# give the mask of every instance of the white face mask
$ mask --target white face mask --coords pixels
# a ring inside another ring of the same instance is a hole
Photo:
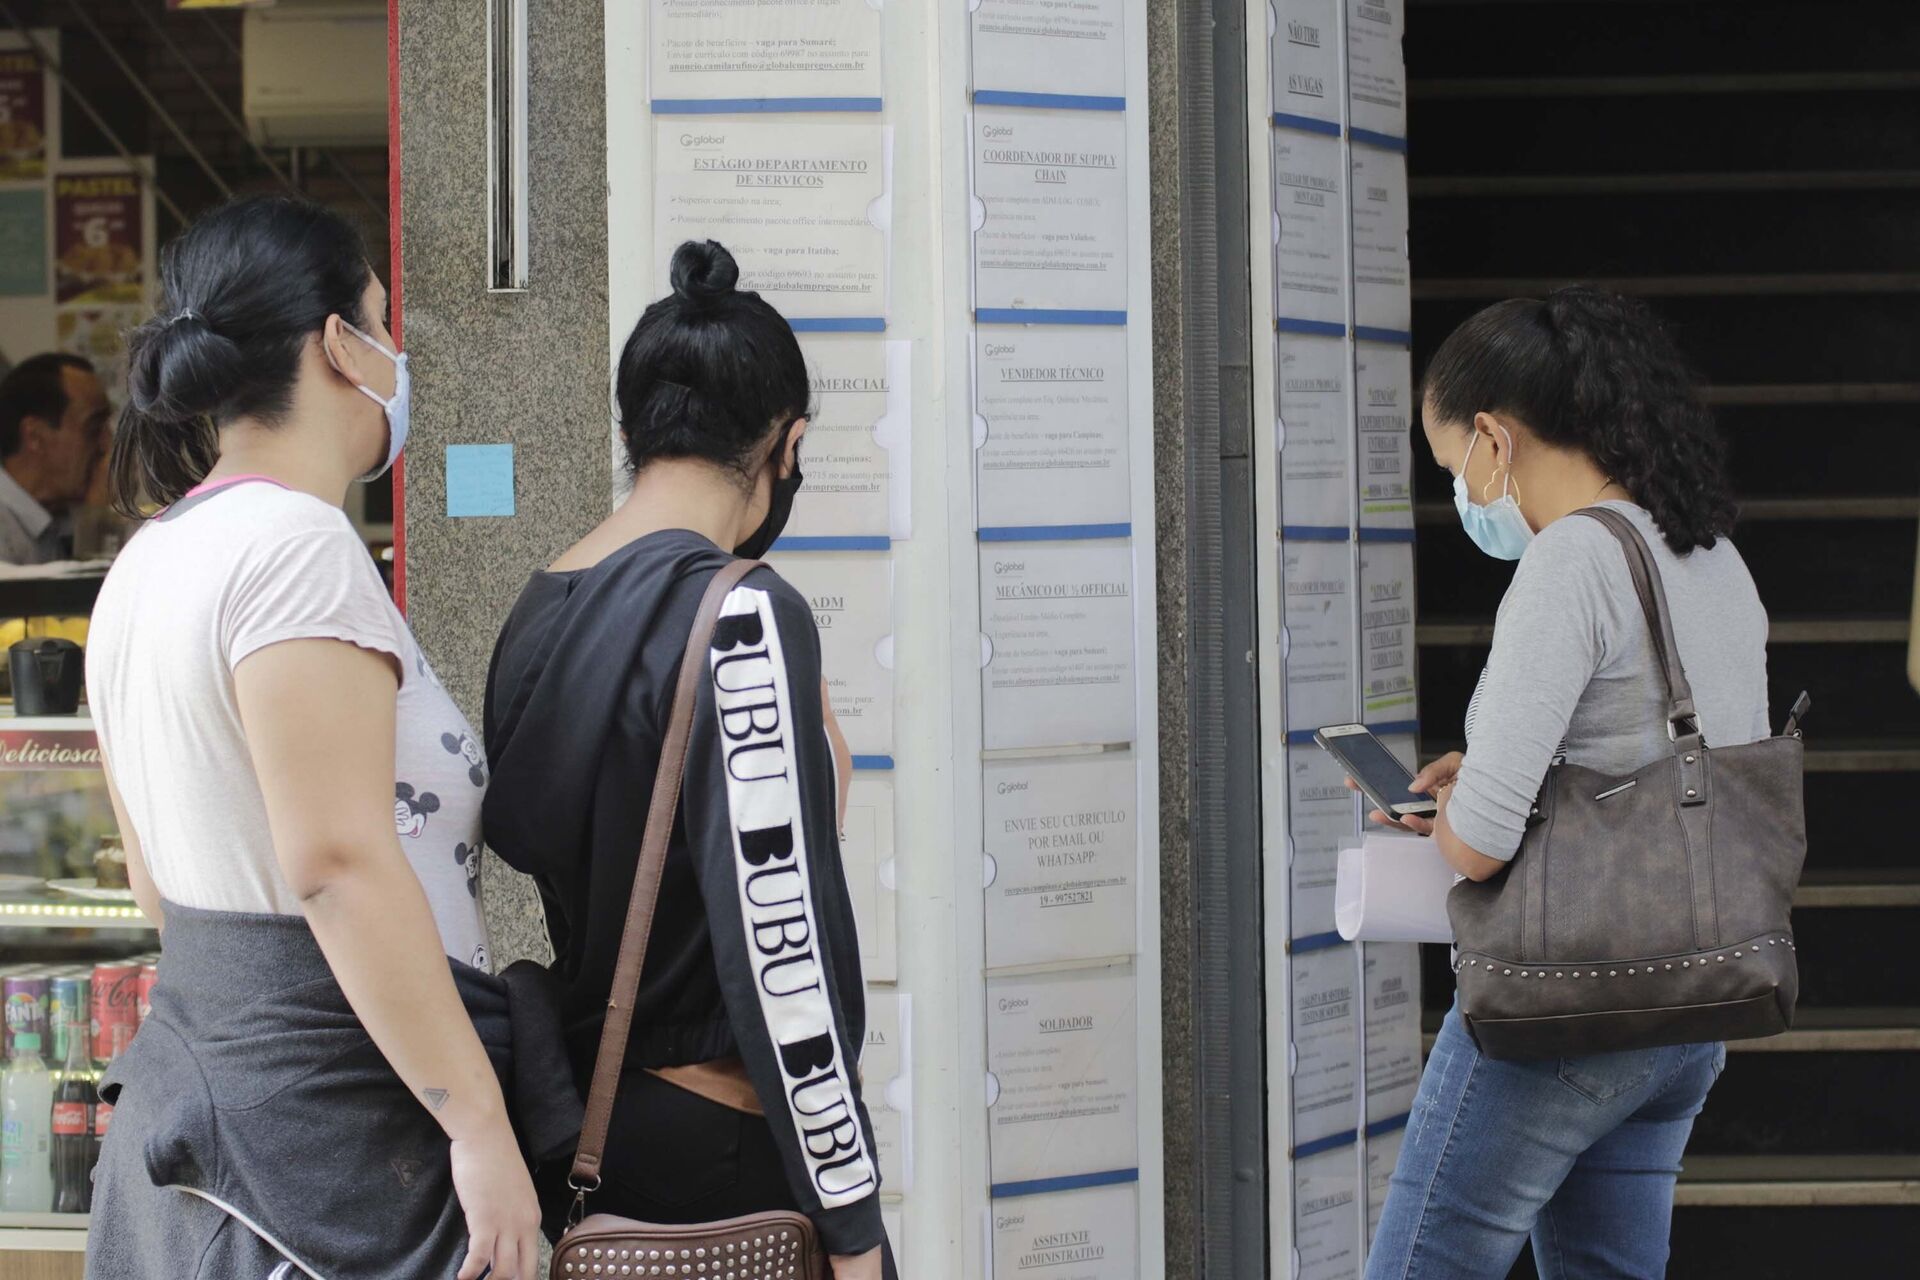
[[[1471,503],[1465,478],[1466,470],[1480,434],[1476,431],[1453,483],[1454,502],[1466,533],[1480,550],[1497,559],[1518,561],[1534,535],[1519,507],[1512,483],[1510,464],[1499,472],[1503,490],[1499,496],[1480,505]],[[1506,435],[1509,459],[1513,453],[1512,436],[1501,426],[1502,435]]]
[[[392,351],[364,332],[343,320],[342,327],[391,361],[397,366],[395,388],[392,397],[384,398],[364,384],[357,384],[357,389],[382,406],[388,424],[389,438],[385,460],[374,470],[361,477],[362,481],[372,481],[380,478],[391,468],[405,446],[410,426],[411,384],[407,353]],[[334,363],[336,371],[345,373]],[[329,352],[329,363],[333,362]]]

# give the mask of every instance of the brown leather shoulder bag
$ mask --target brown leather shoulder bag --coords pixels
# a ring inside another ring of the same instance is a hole
[[[1461,881],[1450,891],[1448,907],[1456,941],[1457,990],[1466,1024],[1483,1053],[1492,1058],[1542,1058],[1675,1044],[1771,1036],[1790,1028],[1799,984],[1789,910],[1806,852],[1800,717],[1808,705],[1803,693],[1782,736],[1710,751],[1701,733],[1656,564],[1637,528],[1616,511],[1592,507],[1576,513],[1605,524],[1623,546],[1668,692],[1667,720],[1672,753],[1628,776],[1615,777],[1564,762],[1550,768],[1511,866],[1484,882]]]
[[[726,594],[762,562],[738,559],[716,573],[701,602],[683,657],[653,790],[578,1148],[568,1183],[577,1193],[567,1230],[553,1250],[550,1280],[597,1280],[604,1277],[656,1277],[695,1280],[826,1280],[829,1266],[809,1217],[793,1211],[774,1211],[700,1224],[652,1224],[608,1214],[584,1215],[587,1198],[600,1184],[600,1171],[668,845],[678,805],[699,681],[707,676],[709,644]]]

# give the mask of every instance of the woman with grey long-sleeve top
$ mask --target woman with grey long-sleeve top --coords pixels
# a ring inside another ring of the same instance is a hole
[[[1564,517],[1600,505],[1628,517],[1649,542],[1669,601],[1679,654],[1692,683],[1702,731],[1714,745],[1742,745],[1768,736],[1765,648],[1768,621],[1744,561],[1727,536],[1734,515],[1720,442],[1677,350],[1645,306],[1589,289],[1565,289],[1542,300],[1505,301],[1475,315],[1441,345],[1424,375],[1422,419],[1434,460],[1453,475],[1456,506],[1470,539],[1491,557],[1520,562],[1498,612],[1491,652],[1465,717],[1466,748],[1427,765],[1413,785],[1439,800],[1436,818],[1404,824],[1432,837],[1456,872],[1479,881],[1501,872],[1520,847],[1531,807],[1556,759],[1625,776],[1668,753],[1666,690],[1626,560],[1614,535],[1596,520]],[[1488,1059],[1479,1053],[1455,1006],[1447,1016],[1424,1073],[1367,1268],[1369,1278],[1503,1278],[1529,1236],[1543,1278],[1664,1276],[1673,1187],[1693,1121],[1726,1061],[1723,1044],[1696,1044],[1537,1061]]]

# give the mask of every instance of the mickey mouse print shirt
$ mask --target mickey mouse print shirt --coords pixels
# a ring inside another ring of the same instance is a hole
[[[446,955],[484,969],[489,965],[479,887],[478,844],[487,766],[476,735],[431,670],[345,513],[320,500],[264,480],[241,480],[199,489],[153,520],[131,539],[104,583],[92,618],[87,656],[89,697],[98,735],[155,884],[167,901],[207,910],[300,915],[300,903],[280,870],[239,713],[232,672],[245,658],[272,644],[299,639],[335,639],[392,657],[399,673],[393,828],[428,897]]]

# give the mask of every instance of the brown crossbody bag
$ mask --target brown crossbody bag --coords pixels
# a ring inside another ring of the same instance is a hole
[[[1774,1035],[1791,1027],[1799,984],[1790,909],[1806,852],[1800,719],[1809,703],[1802,693],[1781,736],[1708,750],[1681,662],[1657,565],[1636,527],[1617,512],[1599,506],[1575,513],[1601,522],[1622,545],[1666,688],[1670,754],[1625,777],[1565,763],[1550,767],[1510,867],[1483,882],[1460,881],[1447,902],[1456,941],[1457,988],[1462,1015],[1481,1052],[1491,1058],[1540,1058]]]
[[[828,1264],[809,1217],[793,1211],[774,1211],[700,1224],[653,1224],[609,1214],[585,1214],[587,1197],[599,1187],[601,1166],[671,832],[679,800],[699,682],[709,671],[708,649],[725,596],[761,561],[737,560],[718,571],[704,594],[686,645],[654,785],[579,1142],[568,1183],[577,1192],[566,1231],[554,1249],[550,1280],[599,1280],[606,1277],[654,1277],[695,1280],[828,1280]]]

